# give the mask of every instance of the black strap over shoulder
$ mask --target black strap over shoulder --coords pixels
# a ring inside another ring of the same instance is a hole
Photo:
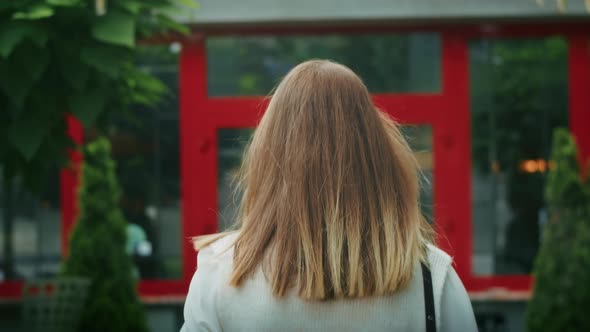
[[[429,268],[423,263],[421,263],[422,275],[423,275],[424,295],[425,309],[426,331],[429,332],[436,332],[436,321],[433,291],[432,282],[431,272]]]

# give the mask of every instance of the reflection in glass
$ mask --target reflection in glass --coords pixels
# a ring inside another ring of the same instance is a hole
[[[12,248],[12,266],[7,266],[6,252],[4,250],[4,236],[5,226],[3,217],[5,197],[3,197],[4,192],[0,190],[0,282],[10,279],[23,279],[53,277],[58,273],[61,260],[61,217],[59,196],[59,171],[53,168],[43,177],[42,190],[39,194],[28,191],[20,179],[13,180],[12,197],[9,198],[13,214],[11,238]],[[3,180],[0,175],[0,189],[3,185]]]
[[[559,37],[533,40],[479,40],[470,43],[472,149],[473,262],[473,269],[475,274],[529,274],[539,243],[539,230],[546,217],[544,190],[552,130],[558,126],[567,126],[568,95],[567,76],[567,43]]]
[[[140,47],[138,63],[141,68],[162,80],[169,90],[164,102],[153,108],[140,108],[129,114],[114,114],[108,125],[113,157],[117,164],[117,174],[122,190],[121,206],[125,217],[129,224],[127,250],[133,257],[139,274],[142,279],[176,279],[182,276],[181,252],[180,193],[179,158],[178,70],[178,49],[172,45],[151,45]]]
[[[236,176],[242,161],[244,150],[250,139],[254,131],[251,127],[241,129],[222,129],[218,130],[218,163],[219,167],[218,188],[218,213],[219,230],[225,230],[233,225],[237,217],[241,196],[241,192],[236,189]]]
[[[218,188],[218,213],[219,230],[225,230],[232,226],[236,219],[241,197],[240,191],[236,190],[235,181],[236,175],[241,164],[243,154],[246,147],[254,130],[249,128],[241,129],[218,129],[218,165],[219,169]],[[404,126],[402,130],[415,154],[422,169],[423,174],[421,178],[421,204],[424,216],[432,223],[433,218],[433,192],[432,188],[433,170],[432,131],[429,126]]]
[[[303,61],[313,59],[331,59],[346,65],[358,74],[365,82],[371,92],[436,92],[440,90],[440,37],[433,33],[414,33],[401,35],[336,35],[314,36],[264,36],[242,37],[212,37],[207,39],[208,92],[209,96],[266,95],[291,68]]]
[[[434,223],[434,192],[433,187],[434,157],[432,135],[432,130],[430,126],[422,125],[418,126],[406,125],[401,128],[404,135],[413,151],[418,162],[421,168],[422,173],[420,178],[421,192],[420,202],[423,214],[430,223]]]

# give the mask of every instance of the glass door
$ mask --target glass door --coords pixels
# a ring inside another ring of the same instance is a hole
[[[266,95],[291,68],[303,61],[316,58],[332,59],[353,69],[364,80],[370,91],[383,101],[383,105],[376,101],[378,105],[397,119],[407,117],[404,122],[412,122],[412,116],[419,112],[398,97],[410,94],[435,94],[441,91],[441,40],[437,33],[414,33],[400,34],[378,33],[352,35],[336,33],[321,35],[224,36],[208,38],[205,44],[207,61],[207,97],[213,102],[231,98],[236,102],[243,99]],[[217,164],[217,193],[218,229],[226,229],[234,222],[240,199],[240,193],[232,186],[244,150],[254,128],[237,126],[233,128],[216,128]],[[433,212],[433,131],[431,125],[414,125],[406,124],[403,129],[423,169],[422,180],[422,205],[428,220],[434,221]],[[228,111],[245,113],[253,111],[245,107]],[[211,115],[229,110],[208,108]]]
[[[421,167],[421,204],[424,215],[434,226],[440,236],[439,245],[450,254],[465,254],[463,235],[454,225],[464,220],[464,216],[456,213],[463,211],[462,198],[458,193],[462,188],[456,185],[461,174],[466,174],[467,154],[461,154],[462,149],[469,147],[464,136],[468,136],[468,98],[463,98],[467,82],[467,57],[461,39],[429,32],[407,33],[380,31],[364,34],[348,34],[327,31],[312,35],[295,35],[289,34],[233,36],[217,35],[183,46],[181,87],[191,87],[192,94],[181,94],[181,156],[183,211],[183,234],[188,237],[225,230],[235,222],[241,197],[233,185],[246,146],[268,103],[266,96],[284,75],[294,66],[306,60],[315,58],[332,59],[349,67],[363,79],[372,94],[375,105],[398,122]],[[183,252],[185,277],[188,284],[196,256],[188,244]],[[457,70],[465,74],[464,84],[454,84]],[[458,269],[459,273],[466,274],[467,268]]]

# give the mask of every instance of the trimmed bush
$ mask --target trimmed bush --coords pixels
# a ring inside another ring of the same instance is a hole
[[[136,292],[136,281],[133,276],[131,259],[125,250],[126,240],[126,222],[119,208],[120,189],[115,176],[115,164],[110,155],[110,144],[106,138],[100,138],[84,147],[84,163],[82,169],[82,181],[78,196],[80,208],[77,223],[70,239],[70,252],[63,268],[63,275],[85,277],[91,281],[88,297],[82,312],[78,331],[89,332],[139,332],[148,331],[144,312]]]
[[[576,156],[576,146],[574,140],[566,129],[556,129],[554,133],[552,153],[553,167],[549,172],[545,195],[549,204],[551,217],[545,229],[544,236],[535,264],[534,271],[535,280],[534,293],[527,310],[527,325],[530,332],[590,331],[590,316],[587,311],[590,306],[590,181],[581,177]]]

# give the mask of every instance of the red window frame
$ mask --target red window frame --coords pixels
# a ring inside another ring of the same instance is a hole
[[[196,266],[196,255],[189,240],[191,236],[212,233],[217,230],[217,129],[228,128],[255,127],[262,114],[266,101],[264,97],[208,97],[207,92],[207,75],[205,37],[223,34],[279,35],[290,34],[396,33],[426,31],[439,33],[442,41],[441,58],[441,89],[439,93],[417,94],[373,94],[375,103],[403,124],[423,124],[431,126],[433,135],[434,165],[434,215],[439,235],[439,245],[454,256],[455,267],[473,298],[488,297],[496,289],[505,289],[497,297],[505,299],[512,294],[519,299],[529,297],[533,281],[531,275],[503,275],[477,276],[472,273],[471,152],[468,41],[478,38],[529,38],[559,35],[568,39],[568,66],[570,127],[578,142],[581,158],[590,158],[590,94],[586,90],[590,85],[590,24],[563,24],[499,25],[495,24],[460,26],[346,26],[247,28],[220,28],[195,31],[182,42],[179,76],[181,192],[182,201],[181,222],[181,238],[183,269],[182,278],[177,280],[142,280],[139,285],[139,293],[144,301],[163,302],[168,298],[174,302],[184,297]],[[72,151],[73,168],[61,172],[62,230],[62,253],[67,256],[69,235],[77,212],[76,193],[81,155]],[[0,282],[0,298],[20,298],[22,281]],[[69,134],[79,143],[82,139],[82,128],[74,118],[68,118]]]
[[[435,218],[440,237],[439,244],[456,258],[458,273],[465,279],[471,279],[471,227],[464,221],[470,221],[470,210],[463,207],[470,202],[470,136],[469,132],[470,122],[469,96],[468,57],[467,45],[463,34],[450,30],[441,32],[442,45],[441,56],[441,91],[437,93],[389,93],[373,94],[373,99],[378,106],[403,124],[430,124],[433,133]],[[189,86],[194,86],[191,103],[183,113],[192,119],[190,143],[195,145],[189,151],[198,151],[191,156],[187,168],[197,170],[191,175],[196,177],[189,182],[201,184],[197,186],[188,186],[187,190],[194,191],[192,196],[201,198],[194,201],[194,209],[189,210],[191,220],[201,220],[194,225],[196,234],[204,234],[215,231],[217,226],[217,129],[254,127],[262,114],[266,102],[264,97],[208,97],[207,92],[205,35],[184,47],[183,59],[192,64],[192,80]],[[342,30],[321,29],[310,32],[315,34],[342,33]],[[279,32],[256,30],[253,34],[275,34]],[[465,186],[457,186],[457,180],[466,175]],[[280,31],[284,34],[300,33],[299,29]],[[195,262],[191,257],[189,265]],[[354,28],[353,33],[360,32]],[[375,32],[384,32],[380,29]]]
[[[441,68],[441,93],[415,94],[395,93],[373,94],[375,104],[404,124],[429,124],[433,130],[435,219],[439,237],[439,245],[454,257],[455,267],[473,298],[482,297],[488,299],[527,299],[530,295],[533,279],[530,275],[499,275],[479,276],[472,273],[471,156],[471,125],[469,65],[468,44],[470,40],[480,38],[540,38],[555,35],[564,36],[568,42],[568,67],[570,128],[578,141],[581,157],[590,157],[590,95],[583,90],[590,85],[590,56],[588,48],[590,40],[590,26],[586,24],[563,24],[559,25],[491,25],[452,27],[442,27],[437,29],[386,27],[375,27],[252,29],[241,30],[239,34],[261,35],[350,33],[373,32],[403,32],[432,31],[440,33],[442,41]],[[201,234],[212,232],[217,228],[217,130],[223,128],[254,127],[266,106],[264,97],[207,97],[205,37],[221,34],[236,34],[236,31],[217,29],[186,46],[187,56],[198,59],[194,73],[202,73],[194,86],[199,88],[194,97],[195,121],[199,120],[199,130],[195,130],[191,142],[201,142],[190,151],[200,151],[189,168],[198,170],[202,177],[201,186],[192,188],[201,199],[196,205],[193,217],[202,221],[197,231]]]

